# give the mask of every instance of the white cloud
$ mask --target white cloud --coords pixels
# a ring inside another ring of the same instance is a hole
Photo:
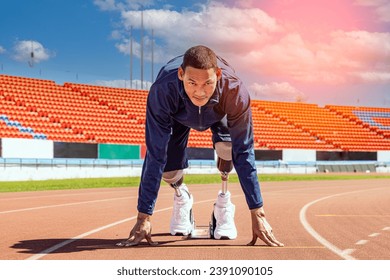
[[[176,55],[184,51],[189,47],[196,44],[204,44],[212,47],[219,52],[230,53],[244,53],[254,48],[260,47],[271,39],[270,34],[280,32],[281,28],[272,17],[268,16],[265,12],[257,8],[249,9],[242,9],[226,7],[222,4],[214,2],[210,2],[208,6],[201,6],[199,11],[182,10],[182,12],[167,10],[160,10],[152,9],[144,11],[144,28],[149,30],[153,29],[155,36],[162,40],[161,47],[166,57]],[[128,31],[131,27],[140,29],[141,17],[141,11],[127,11],[122,13],[123,24]]]
[[[380,21],[389,23],[390,21],[390,2],[387,0],[355,0],[355,4],[362,6],[372,7],[378,17],[379,22]]]
[[[341,77],[344,72],[347,80],[358,77],[361,82],[375,82],[375,80],[390,81],[389,79],[383,79],[383,77],[387,77],[390,72],[390,33],[385,33],[361,31],[353,31],[349,32],[341,31],[331,33],[332,40],[328,48],[324,48],[332,58],[333,67],[328,70],[335,69]],[[376,77],[382,77],[379,79],[372,79],[374,72]]]
[[[94,0],[94,4],[99,7],[102,11],[112,11],[121,9],[117,6],[117,5],[115,0]]]
[[[163,64],[173,57],[182,53],[190,46],[200,44],[208,45],[227,60],[247,82],[259,81],[260,77],[274,78],[279,81],[331,84],[343,84],[351,82],[363,83],[390,82],[387,77],[390,70],[390,33],[370,32],[361,30],[351,31],[336,30],[318,39],[309,38],[295,30],[291,32],[291,27],[286,27],[259,8],[253,8],[254,1],[248,0],[236,1],[234,6],[228,6],[222,2],[210,1],[203,5],[199,5],[197,10],[185,9],[181,11],[162,9],[148,9],[144,11],[145,43],[144,59],[150,60],[151,39],[149,30],[153,29],[156,43],[154,50],[154,62]],[[116,44],[117,49],[124,54],[130,54],[128,34],[131,26],[139,31],[141,24],[141,11],[124,9],[121,13],[122,25],[122,37],[118,30],[112,33],[112,38],[120,38]],[[359,5],[375,5],[375,7],[385,7],[386,1],[375,0],[356,0]],[[133,54],[140,58],[140,48],[139,37],[133,41]],[[111,4],[116,2],[107,0]]]
[[[306,100],[304,93],[300,91],[286,82],[279,83],[273,82],[273,83],[262,85],[257,83],[253,83],[249,88],[251,95],[253,99],[269,100],[280,101],[294,102],[299,101],[301,102]]]
[[[372,83],[390,83],[390,72],[357,72],[359,73],[355,73],[356,77],[367,82]]]
[[[111,38],[115,40],[118,40],[122,38],[121,32],[118,30],[113,30],[111,33]]]
[[[122,11],[130,9],[133,10],[138,10],[142,8],[148,7],[154,4],[154,0],[128,0],[124,1],[108,0],[94,0],[94,4],[99,7],[102,11]]]
[[[142,84],[140,80],[133,80],[132,82],[132,86],[129,80],[97,80],[93,83],[100,86],[112,87],[119,88],[124,88],[141,89],[141,84]],[[152,86],[151,82],[145,81],[143,81],[143,89],[148,89]]]
[[[388,1],[387,3],[381,6],[377,7],[376,12],[379,17],[379,18],[381,21],[389,23],[390,21],[390,4]]]
[[[24,40],[22,41],[17,41],[14,46],[13,49],[13,56],[12,56],[15,60],[23,62],[29,62],[38,63],[47,60],[55,55],[54,53],[47,49],[40,43],[36,41],[28,40],[30,41]]]
[[[144,40],[144,58],[147,62],[152,60],[152,54],[151,50],[152,46],[152,41],[150,37],[145,35]],[[153,58],[155,62],[160,62],[164,63],[166,62],[172,58],[171,56],[167,61],[167,55],[165,51],[161,48],[156,48],[153,52]],[[128,55],[130,55],[130,50],[131,48],[130,43],[130,39],[127,38],[125,39],[115,45],[118,50],[122,53]],[[132,44],[132,48],[133,56],[140,58],[141,56],[141,45],[139,41],[133,40]]]
[[[241,58],[243,64],[253,71],[259,76],[271,76],[282,77],[300,82],[311,83],[340,84],[351,82],[371,83],[380,80],[385,83],[387,75],[390,71],[390,33],[372,33],[365,31],[353,31],[349,32],[341,31],[335,31],[329,35],[330,39],[328,42],[312,42],[303,38],[300,34],[296,33],[285,34],[279,41],[265,45],[258,49],[251,51]],[[372,74],[368,75],[367,73],[376,73],[377,80],[373,78]]]
[[[6,49],[4,47],[0,46],[0,54],[2,54],[6,52]]]

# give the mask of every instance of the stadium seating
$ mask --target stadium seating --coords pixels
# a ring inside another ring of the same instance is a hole
[[[357,118],[350,118],[335,111],[330,109],[330,105],[322,108],[314,104],[264,101],[254,101],[252,106],[274,118],[291,126],[305,134],[309,134],[314,140],[320,144],[325,143],[329,145],[316,147],[316,150],[332,150],[355,151],[365,151],[390,150],[390,139],[379,133],[369,125],[357,120]],[[344,108],[342,105],[338,107]],[[280,144],[277,148],[281,148]],[[308,144],[306,147],[309,148]]]
[[[54,81],[4,75],[0,75],[0,138],[19,138],[42,139],[64,142],[99,143],[109,143],[143,145],[147,91],[143,90],[127,89],[72,83],[57,85]],[[328,105],[322,108],[315,104],[251,100],[254,127],[255,149],[308,149],[328,151],[367,151],[390,150],[390,109],[386,108],[355,107]],[[212,148],[210,129],[204,132],[191,130],[188,147]]]
[[[326,108],[331,111],[346,118],[359,125],[363,125],[364,127],[368,128],[373,131],[387,139],[390,139],[390,108],[379,108],[361,107],[343,106],[327,105]]]

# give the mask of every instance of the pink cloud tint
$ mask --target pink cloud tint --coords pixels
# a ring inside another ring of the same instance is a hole
[[[283,98],[291,98],[291,93],[307,95],[303,88],[319,92],[325,87],[334,86],[340,89],[346,86],[390,84],[390,32],[385,28],[374,32],[372,22],[378,22],[377,12],[387,8],[382,0],[281,0],[265,1],[243,0],[238,1],[228,0],[207,2],[196,11],[190,10],[177,11],[173,10],[148,10],[144,11],[145,25],[154,29],[155,36],[160,39],[160,45],[156,47],[155,61],[166,62],[168,57],[175,56],[192,45],[201,44],[210,46],[229,61],[248,84],[248,88],[264,95],[270,92]],[[123,23],[128,29],[131,25],[137,29],[140,21],[140,11],[133,11],[122,12]],[[128,50],[128,46],[122,44],[122,50]],[[346,89],[346,95],[351,91]]]

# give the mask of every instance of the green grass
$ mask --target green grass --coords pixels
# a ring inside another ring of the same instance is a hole
[[[75,189],[100,188],[127,187],[136,187],[139,185],[140,177],[122,177],[120,178],[105,178],[83,179],[50,180],[38,181],[3,182],[0,182],[0,192],[18,192],[29,191],[52,190]],[[285,181],[304,181],[327,180],[340,180],[363,179],[390,179],[390,175],[373,173],[369,174],[331,174],[265,174],[259,175],[260,182]],[[206,175],[185,175],[185,182],[188,184],[216,184],[221,182],[220,176],[217,174],[210,174]],[[231,174],[228,182],[234,183],[238,182],[238,178],[236,174]]]

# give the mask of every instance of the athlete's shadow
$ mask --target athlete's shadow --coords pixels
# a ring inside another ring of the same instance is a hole
[[[55,238],[50,239],[41,239],[23,240],[9,247],[17,250],[21,254],[51,254],[70,253],[86,251],[91,251],[109,249],[117,249],[150,247],[146,241],[147,240],[142,241],[138,246],[132,247],[120,247],[116,246],[117,243],[125,240],[126,239],[95,239],[89,238],[75,239]],[[173,237],[168,233],[159,233],[157,234],[153,234],[153,238],[157,238],[158,244],[157,246],[171,246],[170,243],[176,243],[175,246],[180,246],[180,243],[189,240],[184,237]]]

